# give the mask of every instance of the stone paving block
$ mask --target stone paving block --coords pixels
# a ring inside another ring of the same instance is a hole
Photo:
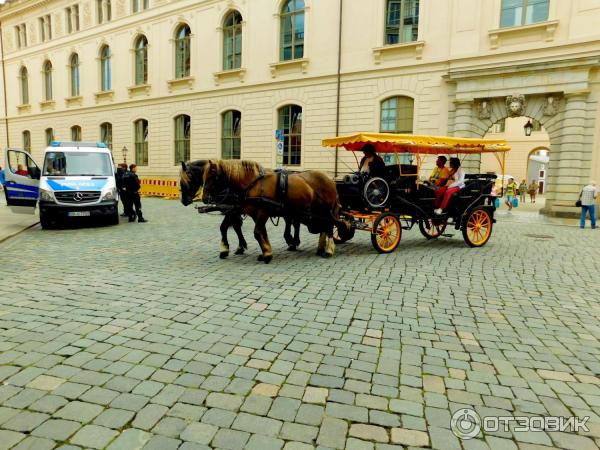
[[[317,443],[322,446],[329,447],[333,449],[341,449],[345,448],[346,436],[349,427],[345,421],[331,417],[325,417],[319,431],[317,439]]]
[[[283,425],[279,436],[287,441],[293,440],[308,443],[312,443],[316,439],[319,429],[315,426],[311,426],[294,423],[285,422]]]
[[[45,414],[26,411],[22,411],[17,414],[2,424],[2,428],[13,431],[29,433],[49,418],[49,415]]]
[[[391,431],[391,442],[396,444],[400,444],[405,446],[424,447],[429,446],[429,437],[427,433],[422,431],[413,430],[401,428],[393,428]]]
[[[71,439],[71,443],[87,448],[102,449],[119,434],[117,431],[95,425],[87,425],[80,429]]]
[[[246,432],[231,430],[220,429],[216,434],[213,439],[211,445],[215,448],[221,448],[229,450],[241,450],[243,449],[250,436],[250,434]]]
[[[162,405],[148,404],[137,413],[132,423],[133,427],[142,429],[143,430],[149,430],[168,412],[168,408]]]
[[[236,395],[213,392],[207,395],[206,402],[207,407],[216,407],[233,411],[238,411],[244,400],[244,397]]]
[[[387,432],[385,428],[377,426],[362,424],[351,424],[349,432],[349,436],[355,437],[361,439],[368,441],[374,441],[378,442],[387,443],[389,440]]]
[[[182,440],[187,441],[208,445],[212,440],[214,436],[218,431],[218,427],[209,424],[201,423],[191,423],[181,432],[180,437]]]
[[[107,448],[107,450],[138,450],[143,448],[146,443],[151,439],[152,435],[144,431],[137,429],[131,428],[122,432]]]
[[[58,419],[50,419],[45,422],[32,431],[32,435],[58,441],[65,441],[83,426],[81,423],[74,421],[70,421]]]
[[[188,423],[184,420],[179,418],[173,417],[163,417],[151,431],[155,434],[162,435],[173,438],[177,438],[185,430]],[[187,439],[181,438],[185,440],[191,440]]]
[[[275,437],[277,436],[282,425],[281,421],[241,412],[237,417],[232,425],[232,428],[238,430],[254,434],[258,434]]]
[[[272,406],[268,414],[268,416],[272,418],[290,422],[293,421],[301,404],[300,400],[283,397],[277,397],[273,402]]]
[[[306,404],[302,404],[298,410],[298,412],[296,415],[295,422],[308,425],[319,425],[321,422],[324,414],[325,408],[319,405]]]
[[[143,448],[145,450],[177,450],[181,443],[179,439],[170,438],[165,436],[154,436],[149,440]]]
[[[135,413],[132,411],[122,410],[120,409],[110,408],[104,410],[99,416],[94,419],[93,423],[107,428],[118,429],[122,428],[133,419]]]
[[[36,378],[28,383],[27,387],[41,390],[52,391],[56,389],[61,385],[67,381],[61,378],[54,377],[43,375],[41,375]]]

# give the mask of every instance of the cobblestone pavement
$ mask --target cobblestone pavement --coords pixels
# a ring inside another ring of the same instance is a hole
[[[358,233],[354,241],[338,247],[336,257],[328,260],[315,257],[316,238],[304,232],[301,252],[287,253],[281,237],[283,228],[270,230],[276,256],[270,266],[255,262],[258,253],[249,222],[244,226],[251,248],[247,255],[218,259],[218,217],[200,216],[176,202],[145,200],[149,224],[122,224],[116,227],[41,232],[37,227],[1,244],[0,281],[0,448],[35,449],[66,448],[153,449],[307,449],[312,448],[387,449],[426,445],[438,449],[591,449],[600,444],[600,282],[598,276],[600,232],[532,223],[499,222],[486,248],[468,249],[458,232],[450,239],[427,242],[416,229],[405,233],[399,249],[391,255],[376,255],[367,233]],[[590,416],[587,433],[501,431],[483,434],[472,440],[459,440],[450,430],[451,414],[464,407],[473,407],[481,416],[514,415]]]

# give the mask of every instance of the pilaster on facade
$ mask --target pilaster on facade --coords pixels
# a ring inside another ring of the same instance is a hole
[[[301,58],[287,61],[283,61],[270,64],[270,70],[272,78],[276,78],[279,74],[283,74],[298,73],[306,74],[308,70],[309,60],[308,58]]]
[[[491,49],[496,49],[505,44],[509,44],[511,39],[520,39],[530,37],[533,42],[540,37],[546,42],[550,42],[554,40],[555,33],[559,23],[559,20],[553,20],[544,22],[527,25],[494,29],[489,31],[488,33]]]
[[[409,56],[416,58],[418,60],[422,59],[423,50],[425,45],[425,41],[413,41],[409,42],[382,46],[373,48],[372,51],[375,64],[380,64],[385,59],[391,59]]]
[[[213,73],[213,77],[215,82],[215,85],[219,86],[222,82],[233,81],[238,81],[242,84],[245,80],[245,77],[247,70],[246,68],[239,68],[237,69],[227,70]]]
[[[187,89],[192,90],[195,82],[195,76],[189,76],[175,79],[167,80],[168,88],[169,92],[173,92],[182,89]]]

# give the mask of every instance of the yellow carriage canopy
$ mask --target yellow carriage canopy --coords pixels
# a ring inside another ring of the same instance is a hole
[[[406,153],[438,155],[443,154],[461,154],[502,153],[511,150],[506,141],[502,139],[481,139],[439,136],[403,134],[362,132],[351,135],[341,136],[322,140],[322,147],[343,147],[350,151],[360,151],[365,144],[371,144],[375,146],[377,153]]]

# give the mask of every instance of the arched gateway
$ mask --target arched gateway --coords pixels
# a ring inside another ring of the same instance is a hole
[[[507,117],[527,116],[538,120],[549,134],[551,155],[547,180],[549,188],[546,197],[546,206],[542,212],[553,215],[571,215],[579,211],[573,206],[581,189],[593,175],[592,164],[598,164],[598,153],[600,149],[595,142],[596,122],[600,91],[597,82],[600,57],[591,57],[568,60],[545,62],[516,62],[512,67],[501,67],[470,69],[450,69],[447,80],[449,84],[449,134],[464,137],[483,137],[491,125]],[[469,169],[478,170],[478,161],[466,162]]]

